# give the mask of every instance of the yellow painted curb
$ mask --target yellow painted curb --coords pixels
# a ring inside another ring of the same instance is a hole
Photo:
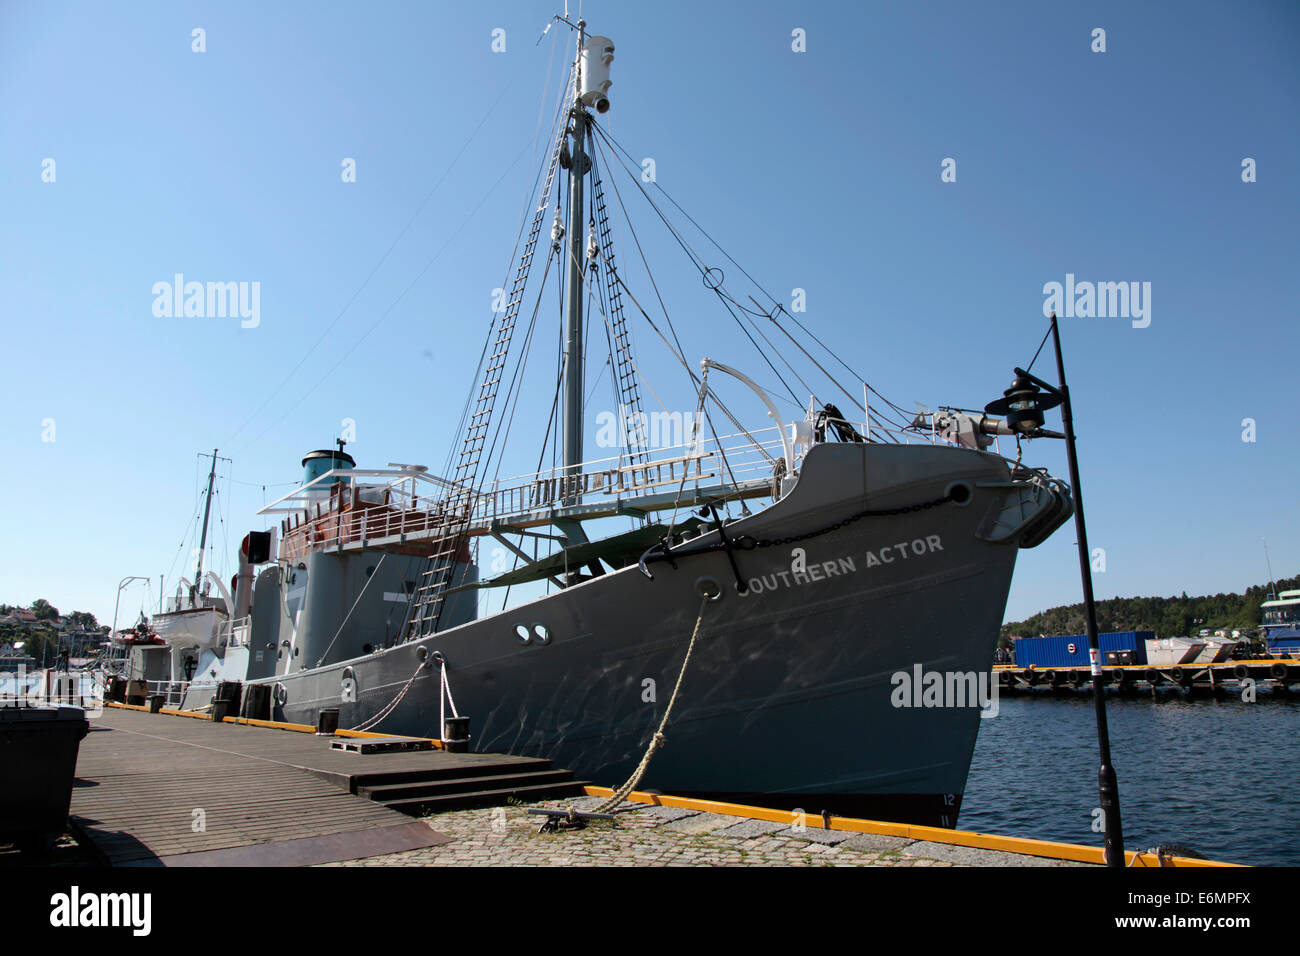
[[[946,844],[1102,865],[1105,861],[1102,848],[1024,838],[998,836],[967,831],[831,816],[828,828],[820,814],[803,814],[802,824],[810,828],[886,835]],[[768,821],[789,823],[793,820],[791,811],[637,792],[633,792],[626,799],[631,802],[695,810]],[[1240,865],[1182,857],[1165,857],[1165,865],[1188,867],[1234,867]],[[1126,851],[1126,861],[1130,867],[1158,867],[1162,864],[1154,854]],[[584,790],[588,796],[609,797],[615,792],[607,787],[587,786]]]

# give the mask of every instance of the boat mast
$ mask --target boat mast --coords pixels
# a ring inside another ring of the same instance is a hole
[[[204,557],[208,528],[218,449],[214,448],[212,455],[212,463],[209,475],[205,505],[202,531],[195,578],[191,588],[191,606],[196,605],[196,593],[202,586]],[[206,596],[206,587],[202,591]]]
[[[567,273],[568,294],[567,298],[564,365],[565,375],[563,445],[563,463],[565,477],[580,474],[583,460],[583,308],[582,304],[584,237],[584,177],[590,166],[584,151],[584,143],[589,116],[582,102],[582,58],[585,41],[585,20],[578,20],[578,37],[573,106],[570,110],[570,134],[572,138],[569,167],[569,214],[568,221],[569,258]],[[567,502],[577,503],[579,496],[565,496]]]
[[[1266,565],[1269,573],[1269,584],[1273,591],[1272,595],[1266,594],[1266,600],[1270,597],[1277,598],[1277,589],[1269,555],[1266,538],[1262,537],[1262,539],[1266,561]]]

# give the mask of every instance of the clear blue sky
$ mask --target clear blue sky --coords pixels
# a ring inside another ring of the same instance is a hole
[[[1078,280],[1151,282],[1151,326],[1139,330],[1120,317],[1063,320],[1092,543],[1108,554],[1098,596],[1234,591],[1264,579],[1263,536],[1278,576],[1300,573],[1296,408],[1300,195],[1300,7],[1293,3],[585,3],[584,16],[617,45],[607,126],[635,157],[654,157],[659,181],[776,296],[807,290],[806,322],[895,402],[979,406],[999,395],[1043,335],[1043,284]],[[534,140],[553,41],[534,42],[562,0],[553,3],[0,4],[0,314],[4,315],[0,415],[6,451],[0,529],[0,600],[25,604],[38,597],[109,620],[119,578],[182,571],[176,556],[196,505],[197,451],[228,455],[214,536],[224,555],[260,520],[252,512],[298,476],[302,453],[331,444],[345,418],[355,419],[359,463],[444,462],[534,170]],[[660,234],[647,247],[694,361],[706,354],[753,371],[760,362],[703,292],[696,275]],[[153,286],[179,272],[191,280],[260,282],[260,325],[245,330],[236,319],[155,318]],[[1020,557],[1008,619],[1079,599],[1072,528]],[[1066,475],[1060,443],[1036,442],[1028,459]],[[635,327],[647,369],[672,372],[648,329]],[[957,182],[940,182],[940,162],[956,159]],[[357,182],[341,182],[341,161],[356,159]],[[1257,161],[1257,183],[1242,183],[1243,158]],[[124,616],[140,609],[142,588],[124,597]],[[191,52],[193,28],[206,30],[206,53]],[[1090,51],[1095,27],[1106,29],[1106,53]],[[791,51],[793,29],[806,29],[807,52]],[[1257,441],[1242,442],[1242,419],[1256,420]],[[678,387],[668,404],[689,409],[694,399]],[[492,52],[493,29],[505,29],[506,52]],[[55,160],[55,182],[42,182],[43,160]]]

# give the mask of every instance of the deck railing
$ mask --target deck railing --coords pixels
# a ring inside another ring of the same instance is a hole
[[[475,495],[453,489],[436,498],[412,494],[413,483],[395,483],[386,487],[335,485],[328,494],[282,523],[281,558],[298,561],[311,551],[358,542],[409,536],[430,539],[462,527],[467,516],[477,528],[536,512],[545,512],[577,500],[591,504],[632,501],[636,498],[711,485],[770,479],[782,454],[782,437],[775,426],[761,430],[664,448],[654,458],[629,465],[623,455],[587,462],[579,473],[569,474],[561,467],[494,481]]]
[[[578,501],[587,504],[613,503],[634,505],[635,499],[718,485],[738,485],[775,480],[784,451],[780,425],[660,448],[638,463],[628,463],[625,454],[583,463],[579,472],[567,475],[563,466],[494,481],[475,493],[448,486],[422,495],[431,488],[410,475],[381,486],[342,482],[321,488],[316,498],[281,523],[280,558],[296,561],[317,550],[375,541],[431,540],[460,530],[468,517],[472,530],[482,534],[495,522],[503,524]],[[872,432],[903,444],[951,444],[932,428],[889,429],[872,422]],[[794,471],[808,447],[796,444]]]

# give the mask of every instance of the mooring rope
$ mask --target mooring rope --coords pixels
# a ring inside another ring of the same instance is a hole
[[[666,744],[664,733],[670,718],[702,626],[705,609],[711,598],[704,596],[702,600],[700,609],[675,686],[659,726],[652,738],[640,763],[630,778],[614,793],[612,797],[593,812],[600,813],[608,813],[616,809],[639,784],[656,752]]]
[[[435,653],[435,660],[440,666],[440,717],[439,732],[440,736],[444,734],[446,725],[445,710],[446,703],[450,703],[454,719],[459,717],[458,711],[451,693],[446,671],[446,662],[441,653]]]
[[[423,669],[427,666],[427,662],[421,662],[406,683],[393,700],[368,720],[356,726],[348,729],[353,731],[362,732],[367,731],[380,723],[395,710],[407,693]]]

